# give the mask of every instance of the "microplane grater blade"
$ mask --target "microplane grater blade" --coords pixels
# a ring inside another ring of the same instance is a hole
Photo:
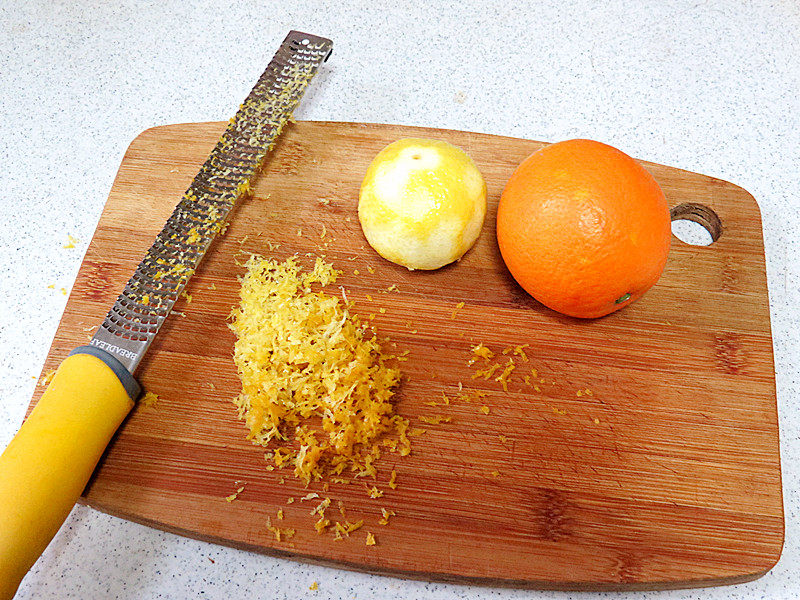
[[[113,354],[132,374],[218,232],[224,227],[228,215],[240,195],[247,192],[264,159],[299,102],[308,84],[332,50],[331,40],[292,30],[238,111],[161,231],[89,343]]]

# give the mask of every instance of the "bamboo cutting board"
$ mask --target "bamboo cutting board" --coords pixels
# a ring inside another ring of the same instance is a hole
[[[760,577],[776,563],[784,542],[775,386],[761,223],[756,201],[742,189],[720,180],[646,162],[661,185],[675,214],[703,223],[717,239],[709,247],[691,246],[675,239],[664,276],[638,303],[598,321],[579,321],[553,313],[525,294],[505,271],[494,237],[495,208],[504,184],[518,163],[543,143],[480,134],[384,125],[302,122],[287,127],[249,199],[239,203],[226,234],[217,240],[188,287],[193,301],[180,300],[137,372],[144,387],[162,398],[155,408],[137,407],[120,430],[82,499],[99,510],[180,534],[274,555],[405,577],[525,587],[574,588],[664,588],[738,582]],[[226,318],[237,299],[242,257],[252,252],[283,258],[295,253],[323,254],[346,274],[339,280],[361,315],[373,313],[379,333],[411,352],[398,398],[397,412],[415,421],[419,415],[442,414],[453,418],[416,438],[411,457],[385,456],[376,484],[386,496],[371,500],[361,484],[302,487],[287,471],[267,471],[263,448],[250,444],[230,400],[239,392]],[[373,156],[390,141],[406,136],[444,138],[468,151],[487,180],[490,207],[481,239],[460,263],[434,272],[411,272],[382,260],[366,245],[355,213],[360,181]],[[76,281],[44,368],[50,370],[91,335],[86,329],[100,321],[223,130],[223,122],[160,127],[144,131],[129,147]],[[510,345],[529,344],[506,394],[495,381],[473,380],[469,346],[479,341],[498,352]],[[350,520],[365,519],[364,527],[343,542],[315,534],[308,492],[324,495],[344,502]],[[489,393],[482,401],[432,408],[424,403],[457,394],[459,385]],[[290,539],[276,542],[266,518],[297,533]],[[381,506],[396,511],[389,526],[378,525]],[[521,381],[535,367],[538,392]],[[393,467],[398,474],[396,491],[385,481]],[[375,547],[364,545],[367,530],[376,535]],[[225,499],[243,485],[236,500]]]

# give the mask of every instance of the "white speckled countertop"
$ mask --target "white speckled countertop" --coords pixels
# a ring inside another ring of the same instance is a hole
[[[306,0],[287,10],[277,3],[233,1],[226,7],[211,1],[113,2],[33,0],[0,4],[0,218],[0,349],[0,449],[6,445],[19,426],[61,314],[71,286],[127,144],[143,129],[160,124],[227,119],[292,27],[334,39],[334,54],[296,114],[298,118],[407,124],[460,129],[552,141],[580,136],[603,140],[640,158],[724,178],[748,189],[758,200],[763,214],[779,402],[787,531],[783,558],[769,574],[753,583],[716,589],[620,594],[627,598],[796,598],[800,592],[800,368],[800,245],[800,5],[791,0],[603,2],[563,0],[526,4],[503,1],[415,2],[407,9],[383,0],[355,3]],[[178,537],[77,507],[22,585],[18,598],[319,598],[596,598],[614,595],[523,591],[413,582],[294,563]],[[68,233],[80,240],[75,249],[63,249]]]

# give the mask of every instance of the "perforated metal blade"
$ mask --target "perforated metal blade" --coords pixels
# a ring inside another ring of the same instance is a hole
[[[156,334],[217,234],[224,226],[227,216],[238,198],[249,190],[250,184],[319,67],[330,55],[333,44],[330,40],[296,31],[291,31],[220,139],[102,323],[90,343],[112,354],[132,373],[136,368]]]

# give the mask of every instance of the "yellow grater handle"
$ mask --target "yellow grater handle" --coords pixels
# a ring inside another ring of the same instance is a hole
[[[117,362],[107,354],[94,348],[88,354],[83,347],[62,362],[44,394],[0,458],[0,600],[12,599],[23,577],[39,557],[68,515],[87,483],[112,436],[133,406],[139,387],[127,371],[127,388],[121,381],[121,377],[109,364]]]

